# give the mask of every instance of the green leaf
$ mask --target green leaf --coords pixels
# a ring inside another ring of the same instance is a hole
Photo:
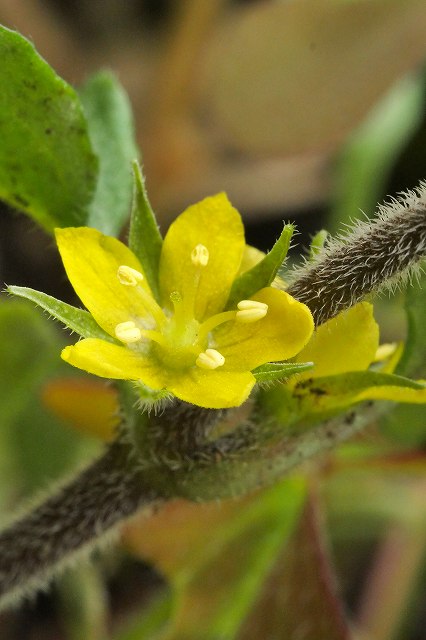
[[[166,640],[216,640],[220,638],[233,639],[243,617],[248,612],[276,558],[296,524],[306,498],[306,486],[303,477],[291,477],[279,482],[272,487],[239,500],[233,499],[221,502],[199,505],[192,502],[177,501],[168,505],[152,518],[133,524],[133,532],[127,532],[126,542],[135,553],[151,562],[168,577],[175,592],[174,605],[161,612],[161,623],[168,614],[169,622],[164,632],[153,636]],[[133,633],[128,632],[118,640],[151,639],[147,628],[136,623]],[[143,632],[137,636],[137,629]]]
[[[85,338],[97,338],[111,342],[116,343],[118,342],[103,330],[96,322],[89,312],[72,306],[44,293],[29,288],[16,286],[8,286],[7,290],[10,294],[27,299],[39,306],[56,319],[63,323],[68,328]]]
[[[316,495],[313,491],[309,497],[299,521],[288,542],[280,551],[257,599],[238,633],[237,640],[257,640],[261,639],[286,640],[300,638],[316,640],[351,640],[352,636],[349,626],[349,621],[345,616],[343,602],[336,586],[336,574],[329,549],[324,527],[325,513]],[[300,635],[300,629],[311,630],[307,635]]]
[[[310,370],[314,367],[314,363],[310,362],[304,363],[280,362],[272,362],[260,366],[253,370],[252,372],[255,377],[257,382],[264,383],[262,382],[278,381],[287,379],[295,374]]]
[[[401,375],[408,374],[425,376],[426,346],[426,278],[423,278],[422,283],[414,286],[408,286],[406,290],[405,308],[407,317],[407,334],[404,351],[400,361],[396,368],[396,372]]]
[[[36,487],[46,486],[46,481],[60,476],[75,462],[78,449],[82,438],[76,433],[68,429],[62,429],[59,421],[46,411],[41,399],[41,391],[44,381],[58,372],[62,364],[58,355],[63,345],[60,333],[33,309],[23,302],[15,300],[3,300],[0,305],[0,430],[2,438],[7,440],[10,467],[12,472],[0,478],[3,491],[9,483],[14,482],[13,491],[15,499],[19,491],[26,493],[32,493]],[[85,438],[84,445],[86,453],[90,451]]]
[[[134,182],[134,190],[133,203],[129,233],[129,247],[137,257],[143,266],[147,279],[157,300],[159,296],[159,286],[158,281],[159,263],[163,240],[157,224],[155,215],[150,204],[146,190],[144,177],[138,162],[134,160],[133,164]]]
[[[285,259],[290,246],[291,239],[294,232],[294,225],[286,223],[280,236],[273,247],[263,259],[252,268],[242,274],[234,281],[227,304],[227,308],[231,308],[240,300],[248,298],[261,289],[270,285],[277,274]]]
[[[300,383],[296,388],[296,393],[302,401],[301,408],[302,413],[319,412],[336,409],[342,409],[358,402],[371,398],[401,401],[411,401],[401,397],[396,392],[395,387],[409,390],[424,391],[424,385],[404,377],[393,374],[388,374],[367,370],[309,379]],[[384,398],[381,397],[381,388],[383,392]],[[406,393],[407,397],[411,394]]]
[[[342,228],[342,223],[348,223],[354,218],[359,218],[362,212],[373,212],[378,201],[382,199],[386,179],[400,151],[404,147],[423,117],[424,105],[422,78],[409,77],[402,80],[372,109],[365,120],[352,136],[337,164],[335,198],[328,222],[328,229],[333,232]]]
[[[26,396],[30,397],[34,389],[38,386],[40,378],[48,371],[52,363],[56,358],[60,348],[58,335],[52,333],[46,322],[32,309],[21,302],[15,301],[2,301],[0,305],[0,389],[1,429],[5,428],[9,421],[22,411],[26,403]]]
[[[12,206],[27,213],[50,232],[56,226],[68,226],[85,224],[89,205],[94,191],[97,173],[97,160],[93,152],[88,135],[85,117],[78,97],[74,90],[52,70],[50,66],[38,55],[32,44],[15,32],[0,26],[0,96],[0,198]]]
[[[130,213],[132,190],[131,161],[139,155],[134,137],[134,126],[130,104],[127,96],[115,77],[111,73],[103,71],[93,76],[79,92],[88,124],[91,141],[99,158],[99,178],[93,200],[90,206],[87,226],[95,227],[106,235],[118,236]]]

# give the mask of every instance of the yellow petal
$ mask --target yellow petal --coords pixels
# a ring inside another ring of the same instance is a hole
[[[296,362],[305,362],[310,361],[314,362],[314,369],[299,376],[299,380],[303,377],[316,377],[327,376],[352,371],[366,370],[374,358],[378,347],[379,337],[379,330],[373,316],[373,306],[366,302],[362,302],[318,327],[308,344],[296,357]]]
[[[114,238],[109,237],[92,228],[81,227],[59,229],[55,231],[58,246],[68,277],[78,296],[93,316],[98,324],[111,335],[115,337],[114,330],[117,324],[130,320],[135,321],[147,316],[146,310],[137,294],[134,287],[121,285],[117,277],[118,266],[126,265],[143,273],[142,267],[132,252],[122,243]],[[145,278],[141,285],[149,291]]]
[[[248,397],[255,383],[255,377],[248,371],[226,371],[220,370],[206,371],[194,366],[184,374],[173,376],[170,371],[167,387],[175,396],[187,402],[206,408],[216,409],[240,406]]]
[[[217,330],[214,334],[219,352],[225,357],[225,368],[236,370],[250,370],[266,362],[284,360],[295,356],[304,346],[308,342],[313,330],[313,323],[312,316],[307,306],[298,302],[285,292],[271,287],[267,287],[257,292],[251,299],[268,304],[268,312],[264,318],[249,324],[245,324],[232,321]]]
[[[356,396],[356,402],[367,400],[385,400],[404,403],[425,404],[426,402],[426,387],[423,389],[416,389],[407,387],[389,386],[377,386],[365,390]]]
[[[84,339],[72,346],[68,346],[62,351],[61,356],[64,360],[73,366],[98,376],[113,379],[141,380],[145,382],[145,378],[149,377],[155,384],[149,385],[157,389],[163,387],[161,372],[156,366],[156,361],[146,356],[134,352],[124,346],[117,345],[98,339]]]
[[[224,193],[205,199],[185,210],[171,225],[164,240],[160,264],[160,286],[164,306],[170,304],[169,295],[176,290],[183,296],[193,288],[195,280],[195,267],[191,260],[191,253],[198,244],[207,248],[209,255],[208,265],[199,268],[200,278],[196,294],[195,317],[201,320],[222,310],[227,300],[232,283],[239,269],[244,248],[244,231],[240,215],[231,205]]]
[[[393,373],[395,370],[403,354],[405,346],[403,342],[395,345],[395,348],[393,352],[380,366],[380,373]],[[378,350],[379,354],[384,352],[381,350],[381,346],[388,346],[386,345],[381,345]],[[377,352],[375,359],[377,362]]]
[[[101,377],[116,379],[140,380],[145,384],[155,390],[166,389],[182,400],[207,408],[224,408],[238,406],[246,400],[255,382],[254,376],[249,372],[204,371],[197,367],[185,370],[173,370],[165,368],[155,360],[133,352],[128,348],[96,339],[84,339],[72,346],[66,347],[61,354],[63,359],[74,366]]]
[[[264,258],[266,254],[260,250],[256,248],[246,244],[243,254],[242,259],[238,273],[239,276],[252,268],[257,264]]]

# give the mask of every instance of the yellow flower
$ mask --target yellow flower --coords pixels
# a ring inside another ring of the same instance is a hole
[[[182,400],[208,408],[236,407],[246,400],[256,381],[251,371],[262,364],[292,358],[305,346],[314,330],[310,310],[283,291],[266,286],[247,300],[240,300],[233,308],[225,309],[233,282],[240,272],[245,252],[244,230],[240,216],[222,193],[190,207],[171,225],[163,243],[159,271],[159,300],[155,299],[145,276],[144,269],[130,249],[116,239],[105,236],[91,228],[69,228],[56,230],[58,247],[71,284],[99,326],[116,341],[88,337],[62,351],[62,358],[72,365],[101,377],[138,381],[153,390],[166,390]]]
[[[384,348],[379,346],[379,328],[373,316],[373,306],[367,302],[362,302],[340,314],[317,328],[305,348],[296,355],[295,362],[311,360],[316,364],[312,371],[298,375],[296,384],[304,388],[304,382],[312,381],[313,391],[311,395],[316,411],[349,406],[367,400],[385,400],[389,401],[426,404],[426,388],[420,380],[416,382],[399,376],[392,375],[402,351],[401,347],[391,349],[386,344],[387,358]]]

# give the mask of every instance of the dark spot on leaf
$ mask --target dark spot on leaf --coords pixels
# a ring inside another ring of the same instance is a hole
[[[13,194],[13,197],[17,204],[22,206],[24,207],[28,207],[29,205],[29,201],[22,197],[21,195],[17,194]]]
[[[356,416],[355,412],[351,412],[346,416],[344,420],[345,424],[349,426],[352,425],[354,421]]]
[[[320,396],[327,395],[327,392],[322,388],[320,388],[312,387],[310,390],[311,393],[317,396]]]

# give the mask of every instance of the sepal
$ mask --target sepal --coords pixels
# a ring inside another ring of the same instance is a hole
[[[266,254],[264,258],[253,267],[236,278],[233,284],[226,306],[228,309],[234,307],[238,301],[249,298],[262,288],[267,287],[271,284],[277,274],[285,259],[289,249],[292,236],[294,232],[294,225],[288,224],[284,226],[280,236],[270,251]]]
[[[133,164],[134,186],[134,191],[129,232],[128,246],[136,256],[144,267],[145,273],[150,286],[157,300],[159,299],[159,286],[158,277],[160,257],[163,241],[161,234],[159,230],[154,212],[149,201],[145,185],[145,180],[138,162],[135,160]]]
[[[88,312],[58,300],[57,299],[42,292],[37,291],[30,288],[15,286],[8,286],[6,291],[11,294],[29,300],[46,311],[56,319],[63,323],[66,327],[75,332],[84,338],[97,338],[117,344],[117,341],[102,329]]]
[[[258,383],[276,382],[283,381],[296,374],[308,371],[314,367],[314,363],[310,362],[303,363],[285,362],[271,362],[260,366],[253,370],[252,373],[255,377]]]

